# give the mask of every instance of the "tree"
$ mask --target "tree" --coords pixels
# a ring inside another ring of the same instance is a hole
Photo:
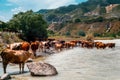
[[[80,30],[78,33],[79,36],[85,36],[86,35],[84,31]]]
[[[67,30],[66,35],[66,36],[70,36],[71,35],[69,30],[68,32]]]
[[[22,39],[29,41],[34,41],[37,37],[37,39],[46,38],[47,38],[47,32],[46,27],[47,29],[47,24],[43,19],[41,15],[37,13],[34,13],[31,9],[30,11],[24,12],[25,13],[21,12],[13,16],[13,20],[12,18],[8,23],[9,27],[7,28],[18,30],[16,31],[21,32],[22,36]]]
[[[99,33],[94,33],[94,37],[98,37],[103,36]]]
[[[104,20],[104,18],[100,16],[101,17],[96,18],[96,22],[103,22]]]
[[[1,21],[0,22],[0,31],[4,30],[6,27],[7,26],[5,22]]]
[[[78,23],[82,21],[78,18],[76,18],[75,21],[75,23]]]

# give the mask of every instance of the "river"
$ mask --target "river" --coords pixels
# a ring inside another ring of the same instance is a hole
[[[7,72],[12,73],[14,77],[12,80],[119,80],[120,78],[120,39],[117,39],[113,40],[99,40],[106,43],[107,42],[114,42],[116,43],[116,47],[111,49],[112,48],[100,49],[95,49],[97,48],[90,49],[78,47],[73,49],[67,50],[65,50],[61,52],[51,55],[44,60],[43,62],[45,62],[49,63],[55,67],[57,69],[58,73],[57,75],[53,76],[36,77],[32,77],[29,72],[26,66],[25,65],[25,69],[26,73],[22,74],[18,74],[14,75],[15,72],[16,74],[19,70],[18,65],[12,66],[14,65],[8,65]],[[1,63],[0,64],[0,76],[3,72],[3,71]]]

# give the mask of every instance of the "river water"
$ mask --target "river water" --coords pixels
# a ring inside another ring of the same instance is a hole
[[[57,75],[53,76],[36,77],[32,77],[29,72],[26,66],[25,65],[25,69],[26,73],[22,74],[18,74],[14,75],[15,72],[16,74],[19,70],[18,65],[12,66],[14,65],[9,65],[6,72],[13,73],[14,78],[11,79],[14,80],[120,80],[120,39],[116,39],[114,40],[99,40],[106,43],[107,42],[114,42],[116,43],[116,47],[111,49],[110,48],[102,49],[95,49],[97,48],[90,49],[78,47],[73,49],[67,50],[65,50],[61,52],[51,55],[44,60],[43,62],[45,62],[49,63],[55,67],[57,69],[58,73]],[[0,63],[0,76],[3,72],[2,66]]]

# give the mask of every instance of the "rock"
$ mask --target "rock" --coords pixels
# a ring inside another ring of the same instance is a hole
[[[30,62],[32,63],[28,63],[27,66],[32,76],[50,76],[58,74],[57,73],[57,71],[55,67],[50,64],[46,63],[38,62]]]
[[[1,80],[6,80],[11,79],[10,75],[6,73],[7,74],[3,74],[0,79]]]

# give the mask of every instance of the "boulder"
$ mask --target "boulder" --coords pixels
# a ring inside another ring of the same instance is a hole
[[[0,80],[6,80],[11,79],[10,75],[7,73],[5,74],[3,74],[0,78]]]
[[[28,63],[27,66],[32,76],[50,76],[58,74],[57,73],[57,71],[55,67],[50,64],[41,62],[30,62],[32,63]]]

